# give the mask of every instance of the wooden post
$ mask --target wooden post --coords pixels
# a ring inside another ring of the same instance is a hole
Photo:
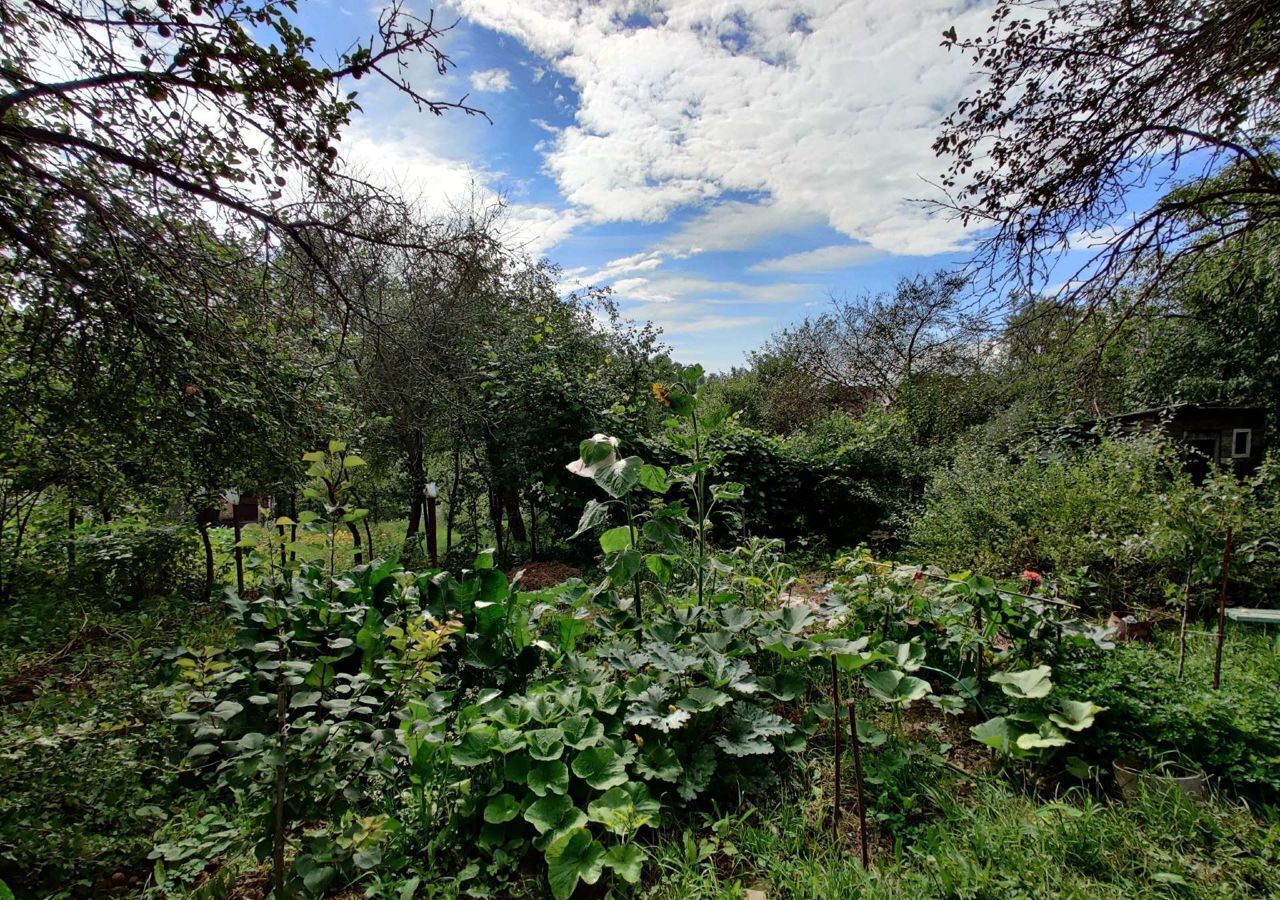
[[[834,781],[832,822],[833,836],[838,836],[838,827],[841,815],[840,797],[841,793],[841,733],[840,710],[841,701],[836,658],[834,654],[830,658],[830,666],[832,681],[833,709],[834,758]]]
[[[278,523],[277,528],[281,540],[280,551],[280,561],[282,573],[282,579],[287,566],[286,535],[285,525]]]
[[[983,619],[982,610],[975,599],[975,629],[978,633],[978,637],[975,668],[976,691],[980,693],[983,674],[984,648],[985,645],[982,633],[983,625]]]
[[[242,549],[240,545],[241,537],[241,527],[238,504],[232,504],[233,516],[234,551],[237,585],[237,591],[239,595],[244,595],[244,577]]]
[[[1218,609],[1218,633],[1216,642],[1213,684],[1215,690],[1219,689],[1224,640],[1225,636],[1226,604],[1226,598],[1229,579],[1229,573],[1233,544],[1233,532],[1231,526],[1227,527],[1222,562],[1222,578],[1220,587]]]
[[[864,870],[869,867],[869,850],[866,820],[865,800],[860,753],[860,741],[857,733],[856,716],[856,702],[852,700],[849,704],[849,713],[848,717],[854,764],[855,788],[858,806],[861,859]]]
[[[438,567],[437,515],[437,489],[433,482],[427,488],[425,525],[426,531],[428,555],[430,563],[433,568]]]

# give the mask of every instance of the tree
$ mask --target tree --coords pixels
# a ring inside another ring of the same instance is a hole
[[[16,264],[29,277],[84,283],[86,266],[74,251],[77,234],[90,225],[113,247],[152,248],[180,281],[217,276],[218,268],[165,222],[169,211],[209,205],[269,240],[284,241],[306,252],[315,231],[338,231],[352,239],[363,238],[335,218],[295,216],[282,196],[291,177],[300,190],[323,190],[341,179],[336,142],[358,103],[348,83],[369,75],[389,81],[421,107],[437,114],[451,108],[477,113],[463,104],[427,99],[403,76],[408,54],[426,52],[442,74],[449,60],[435,44],[441,33],[430,19],[418,19],[396,4],[380,15],[376,34],[343,53],[334,69],[317,64],[314,40],[295,24],[296,4],[288,0],[161,0],[156,4],[121,0],[37,0],[20,3],[0,2],[0,140],[0,228]]]
[[[768,347],[772,353],[790,357],[807,375],[841,391],[845,406],[861,408],[872,402],[893,406],[906,386],[922,376],[941,373],[958,374],[971,371],[979,364],[983,350],[981,339],[987,328],[985,320],[964,298],[965,280],[951,273],[939,272],[931,276],[903,277],[891,294],[863,294],[857,298],[833,297],[831,310],[777,336]]]
[[[987,229],[976,261],[998,280],[1011,277],[1024,294],[1035,295],[1051,280],[1066,283],[1065,293],[1098,302],[1122,283],[1142,280],[1138,301],[1176,266],[1236,235],[1247,234],[1275,221],[1280,210],[1280,182],[1276,138],[1280,115],[1280,6],[1261,0],[999,0],[986,35],[969,37],[947,29],[942,46],[969,54],[983,79],[946,120],[933,148],[951,161],[941,183],[950,193],[949,205],[965,224]],[[1085,263],[1067,261],[1065,272],[1057,268],[1069,250],[1094,246]],[[1153,188],[1163,196],[1146,210],[1130,211],[1140,194]]]

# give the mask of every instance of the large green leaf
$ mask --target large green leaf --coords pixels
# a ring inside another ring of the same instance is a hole
[[[540,834],[540,838],[535,843],[546,852],[558,852],[573,834],[577,830],[587,823],[586,814],[576,807],[568,796],[553,794],[536,801],[525,810],[523,816]]]
[[[632,546],[632,531],[630,527],[625,525],[609,529],[602,533],[599,540],[602,551],[606,554],[617,552]]]
[[[887,641],[882,643],[877,647],[875,652],[896,667],[905,671],[916,671],[924,664],[926,656],[925,648],[920,644],[914,641],[902,643]]]
[[[732,715],[726,725],[727,733],[716,737],[715,742],[725,753],[734,756],[762,755],[773,752],[774,748],[769,738],[790,734],[795,727],[780,717],[756,705],[740,701],[733,704]]]
[[[450,759],[456,765],[467,767],[477,766],[489,761],[498,739],[498,730],[490,726],[479,726],[469,729],[452,749]]]
[[[593,478],[598,485],[614,498],[620,498],[627,494],[639,483],[640,473],[644,465],[640,457],[632,456],[603,465],[593,470]]]
[[[732,699],[730,695],[706,686],[699,686],[691,689],[676,704],[678,708],[693,712],[706,712],[727,705]]]
[[[970,733],[975,740],[1002,753],[1009,753],[1013,748],[1018,737],[1021,732],[1009,721],[1004,717],[995,717],[971,728]]]
[[[681,728],[691,717],[689,712],[669,702],[666,690],[661,685],[653,685],[643,691],[629,707],[624,719],[627,724],[648,726],[658,731],[665,733]]]
[[[1059,712],[1051,712],[1048,719],[1061,728],[1076,732],[1082,731],[1093,725],[1097,713],[1105,711],[1106,707],[1097,706],[1087,701],[1080,701],[1062,700],[1059,704]]]
[[[714,751],[710,745],[702,743],[682,765],[682,771],[676,783],[678,793],[685,801],[692,801],[708,787],[717,765]]]
[[[504,793],[491,798],[484,809],[483,817],[486,822],[492,824],[502,824],[514,819],[520,810],[520,803],[512,795]]]
[[[808,682],[798,675],[783,672],[775,676],[766,676],[759,678],[759,686],[762,691],[782,701],[790,701],[803,694]]]
[[[740,659],[735,659],[722,654],[712,654],[702,668],[714,688],[749,694],[754,693],[758,690],[758,685],[748,663]]]
[[[702,659],[697,655],[684,652],[663,641],[651,641],[645,646],[644,651],[648,663],[658,670],[677,675],[682,674],[702,663]]]
[[[616,875],[628,883],[635,884],[639,882],[646,857],[644,850],[634,844],[620,844],[610,847],[606,853],[603,861],[604,865],[614,871]]]
[[[993,683],[999,684],[1006,694],[1017,699],[1036,699],[1046,697],[1052,691],[1051,667],[1047,665],[1042,665],[1033,669],[1017,672],[1003,672],[993,675],[988,679]]]
[[[579,521],[578,526],[571,538],[575,538],[587,532],[607,524],[609,517],[608,504],[592,499],[585,506]]]
[[[530,731],[527,735],[527,742],[530,754],[535,760],[546,761],[559,759],[564,750],[563,733],[560,728],[548,728]]]
[[[1071,742],[1059,729],[1049,722],[1043,722],[1034,731],[1022,733],[1016,738],[1016,743],[1019,748],[1025,750],[1031,750],[1050,749],[1067,745]]]
[[[627,781],[625,762],[610,746],[591,747],[581,752],[573,761],[572,770],[575,775],[597,790],[606,790]]]
[[[669,484],[666,473],[661,467],[647,464],[642,466],[638,479],[640,485],[652,492],[659,494],[663,494],[667,491]]]
[[[544,797],[550,794],[567,794],[569,783],[569,775],[568,768],[564,762],[560,760],[552,761],[539,761],[531,767],[527,775],[526,782],[531,791],[539,797]]]
[[[587,811],[590,820],[599,823],[609,831],[618,835],[627,835],[657,820],[661,809],[659,802],[654,799],[645,784],[634,782],[612,788],[591,802]]]
[[[683,769],[678,757],[672,748],[656,743],[646,747],[639,757],[635,764],[635,773],[648,780],[657,780],[673,782],[679,778]]]
[[[610,583],[619,586],[628,586],[643,564],[643,555],[637,550],[626,548],[615,553],[605,568]]]
[[[863,674],[863,680],[872,695],[884,702],[905,706],[914,701],[922,698],[930,692],[930,685],[922,679],[906,675],[896,668]]]
[[[617,440],[602,434],[597,434],[590,438],[586,439],[581,442],[579,447],[581,460],[588,465],[594,465],[608,458],[615,450],[618,444]]]
[[[599,842],[593,839],[588,831],[580,828],[574,832],[555,854],[547,853],[549,885],[556,900],[568,900],[578,886],[579,881],[594,885],[600,878],[606,850]]]
[[[664,586],[669,583],[674,573],[674,567],[670,557],[663,554],[651,553],[644,557],[645,566],[659,583]]]
[[[600,721],[592,717],[580,714],[566,719],[560,723],[563,739],[566,745],[577,750],[582,750],[595,745],[603,738],[604,728]]]

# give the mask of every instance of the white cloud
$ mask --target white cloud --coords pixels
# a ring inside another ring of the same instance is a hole
[[[763,260],[750,266],[750,271],[788,273],[827,272],[859,264],[883,255],[882,251],[865,244],[850,244],[826,246],[781,257]]]
[[[480,92],[503,93],[512,87],[511,77],[509,71],[499,68],[474,71],[469,76],[470,83],[473,91]]]
[[[776,235],[799,231],[823,223],[821,214],[802,207],[787,207],[774,203],[753,203],[741,201],[727,201],[713,205],[697,217],[684,225],[662,242],[662,246],[674,255],[685,256],[708,251],[746,250],[757,246]]]
[[[651,277],[635,277],[613,281],[612,288],[621,299],[654,304],[664,304],[678,301],[699,303],[699,309],[711,305],[733,305],[790,303],[801,299],[813,291],[813,285],[785,282],[755,284],[693,276],[659,274]]]
[[[565,199],[597,221],[662,221],[681,208],[707,206],[705,229],[687,225],[683,251],[745,241],[759,243],[770,234],[819,221],[859,242],[886,253],[924,255],[954,250],[966,240],[959,225],[909,202],[932,191],[926,181],[942,169],[930,146],[944,114],[967,89],[972,76],[967,58],[940,48],[940,33],[951,24],[970,34],[986,28],[987,4],[963,0],[740,0],[733,2],[700,0],[451,0],[470,20],[520,40],[576,88],[579,100],[574,123],[560,132],[546,150],[546,170],[556,179]],[[717,221],[736,234],[711,229]],[[743,193],[760,200],[738,201]]]
[[[356,126],[346,134],[344,158],[355,174],[421,204],[428,209],[441,212],[455,206],[476,202],[484,204],[504,202],[505,190],[503,175],[434,152],[415,132],[372,134]],[[503,242],[537,257],[557,245],[585,222],[585,216],[578,211],[535,204],[506,202],[506,215],[501,225]]]

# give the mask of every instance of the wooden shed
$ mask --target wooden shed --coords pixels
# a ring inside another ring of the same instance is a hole
[[[1261,463],[1265,449],[1264,435],[1269,411],[1266,407],[1184,404],[1135,411],[1112,417],[1111,421],[1125,432],[1159,429],[1189,450],[1187,468],[1199,482],[1204,476],[1211,461],[1230,467],[1239,475],[1253,474]]]

